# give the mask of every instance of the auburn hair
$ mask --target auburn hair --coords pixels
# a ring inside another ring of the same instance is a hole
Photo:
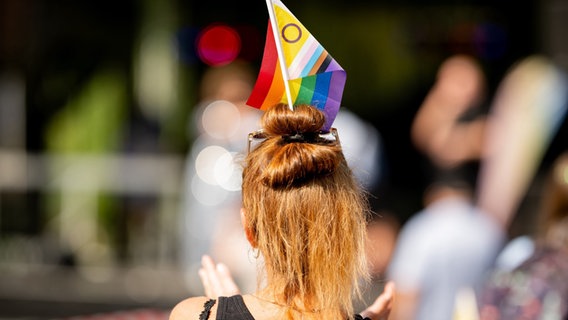
[[[369,209],[366,195],[349,168],[338,140],[323,139],[320,133],[325,121],[325,115],[316,108],[308,105],[299,105],[292,111],[284,104],[279,104],[267,110],[261,119],[265,139],[247,155],[243,172],[242,192],[247,228],[254,238],[256,246],[263,258],[268,287],[279,302],[288,307],[287,318],[294,319],[297,310],[305,310],[303,317],[309,319],[311,310],[313,318],[345,319],[353,314],[352,298],[360,293],[358,284],[361,279],[368,277],[364,246],[366,237],[366,221]]]

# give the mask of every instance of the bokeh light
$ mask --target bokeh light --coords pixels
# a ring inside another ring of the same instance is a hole
[[[218,185],[218,184],[215,178],[215,172],[216,164],[217,160],[221,158],[225,154],[230,153],[225,148],[216,145],[212,145],[205,148],[199,152],[196,159],[195,166],[196,172],[199,178],[205,182],[211,185]]]
[[[235,160],[237,153],[231,152],[222,155],[216,162],[214,172],[217,183],[224,189],[228,191],[239,191],[241,188],[241,181],[242,171],[240,166],[238,166]]]
[[[207,134],[216,139],[230,139],[230,137],[234,136],[240,125],[240,113],[237,107],[231,102],[223,100],[218,100],[211,103],[204,108],[201,126],[202,124],[203,129]]]
[[[199,152],[196,158],[195,165],[197,176],[201,181],[210,186],[218,186],[227,191],[239,191],[241,183],[241,169],[235,160],[238,154],[235,152],[231,152],[220,146],[216,145],[212,145],[206,147]],[[207,199],[204,203],[208,203]]]
[[[198,36],[197,47],[198,55],[203,62],[211,66],[218,66],[227,64],[236,59],[241,49],[241,40],[238,32],[229,26],[221,24],[217,24],[206,27]]]

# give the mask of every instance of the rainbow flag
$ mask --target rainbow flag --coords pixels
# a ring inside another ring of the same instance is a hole
[[[339,110],[346,79],[346,73],[342,68],[286,7],[278,0],[271,0],[279,36],[289,80],[288,81],[292,101],[292,105],[305,104],[310,104],[323,111],[326,116],[326,123],[323,129],[329,130]],[[269,21],[263,57],[259,74],[252,92],[247,102],[249,106],[264,110],[280,102],[288,104],[287,97],[273,30]]]

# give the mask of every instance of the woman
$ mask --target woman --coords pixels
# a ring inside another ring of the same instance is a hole
[[[387,284],[385,291],[371,306],[355,317],[351,299],[359,293],[358,281],[367,277],[367,267],[364,250],[367,207],[365,194],[356,181],[344,158],[337,133],[324,134],[320,132],[326,117],[315,107],[304,105],[296,106],[294,112],[282,103],[266,111],[261,120],[263,130],[249,135],[249,143],[256,139],[262,139],[256,148],[250,150],[245,160],[242,189],[243,205],[241,216],[246,236],[251,245],[263,259],[265,285],[252,294],[240,295],[231,280],[227,270],[222,267],[216,268],[211,260],[206,256],[201,274],[208,297],[195,297],[180,302],[172,311],[170,319],[349,319],[366,317],[373,320],[387,319],[392,301],[393,285]]]

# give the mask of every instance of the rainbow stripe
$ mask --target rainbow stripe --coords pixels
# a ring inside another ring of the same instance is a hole
[[[329,130],[339,110],[346,79],[346,73],[342,68],[321,45],[280,1],[272,0],[277,24],[279,31],[279,40],[282,46],[286,68],[288,73],[290,90],[293,105],[304,104],[310,104],[323,111],[326,116],[326,123],[323,129]],[[283,77],[280,71],[280,63],[277,52],[274,34],[269,22],[262,63],[258,77],[252,92],[247,102],[250,106],[264,110],[278,103],[288,103],[286,95]]]

